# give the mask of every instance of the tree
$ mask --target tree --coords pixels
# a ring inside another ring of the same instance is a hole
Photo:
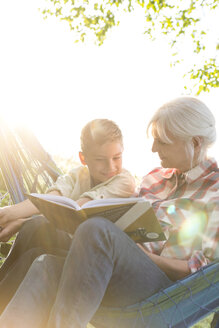
[[[212,88],[219,87],[219,65],[218,61],[219,39],[215,32],[219,30],[216,26],[212,28],[206,25],[209,19],[216,22],[216,17],[219,13],[219,0],[177,0],[175,1],[167,0],[84,0],[47,0],[47,7],[42,10],[44,18],[53,15],[68,23],[71,30],[75,31],[76,41],[85,41],[93,38],[97,45],[102,45],[110,30],[118,25],[124,13],[134,11],[139,7],[144,11],[145,23],[145,29],[144,33],[153,40],[160,36],[161,34],[165,36],[170,45],[172,53],[172,58],[171,65],[180,64],[183,60],[180,53],[184,41],[190,40],[190,48],[192,53],[193,61],[189,70],[184,74],[193,81],[192,86],[196,88],[196,94],[200,94],[203,91],[208,91]]]

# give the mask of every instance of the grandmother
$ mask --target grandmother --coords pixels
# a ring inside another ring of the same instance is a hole
[[[35,260],[23,282],[1,317],[0,322],[0,327],[65,328],[85,327],[89,321],[94,322],[98,317],[97,309],[101,306],[122,307],[138,303],[152,295],[161,289],[186,276],[206,265],[219,256],[219,206],[219,173],[216,161],[212,158],[207,158],[207,150],[216,140],[215,120],[211,112],[204,103],[195,98],[187,97],[180,97],[165,104],[156,111],[148,125],[148,132],[154,137],[152,151],[158,153],[161,161],[161,168],[156,168],[144,177],[140,189],[139,196],[144,197],[150,201],[167,237],[167,241],[136,244],[123,232],[112,223],[102,218],[93,218],[80,225],[76,232],[66,259],[51,255],[43,255]],[[104,317],[104,327],[110,327],[110,323]]]

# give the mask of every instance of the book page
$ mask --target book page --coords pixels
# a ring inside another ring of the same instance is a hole
[[[64,205],[67,207],[73,208],[77,210],[80,210],[81,208],[77,203],[77,202],[67,197],[63,196],[56,195],[50,194],[43,194],[31,193],[31,196],[42,199],[55,203],[59,204]]]
[[[106,218],[112,222],[115,222],[120,218],[136,204],[137,203],[129,202],[131,203],[117,204],[113,204],[115,205],[109,204],[102,206],[97,206],[86,208],[83,209],[83,210],[86,214],[87,218],[94,217],[101,217]]]
[[[130,197],[128,198],[110,198],[93,200],[86,203],[81,207],[82,209],[94,207],[99,207],[103,206],[114,205],[119,204],[117,205],[124,204],[140,202],[146,202],[145,198],[141,197]]]

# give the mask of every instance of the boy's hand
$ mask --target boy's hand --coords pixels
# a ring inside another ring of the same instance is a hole
[[[0,233],[0,241],[3,242],[7,242],[13,235],[19,231],[21,227],[26,221],[30,219],[31,218],[28,218],[24,219],[20,219],[14,220],[10,222],[4,226],[1,226]]]
[[[12,205],[10,206],[6,206],[2,208],[0,208],[0,226],[2,226],[2,227],[10,222],[15,220],[19,218],[17,214],[16,208]]]
[[[13,235],[19,231],[24,222],[25,222],[29,219],[18,219],[10,222],[4,226],[1,226],[0,233],[0,241],[3,242],[7,242]]]
[[[85,197],[83,198],[79,198],[81,199],[77,200],[78,205],[81,206],[88,202],[92,200],[91,198]]]
[[[0,209],[0,241],[2,242],[6,242],[16,233],[17,233],[23,224],[25,222],[30,219],[30,215],[35,214],[34,212],[34,208],[31,204],[29,200],[13,205],[8,206],[1,208]]]
[[[22,224],[23,223],[19,221],[19,216],[18,218],[16,209],[14,205],[10,205],[12,206],[8,206],[1,208],[0,209],[0,242],[6,242],[18,231]]]

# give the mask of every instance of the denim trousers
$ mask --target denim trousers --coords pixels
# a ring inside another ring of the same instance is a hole
[[[54,225],[50,224],[46,218],[42,216],[36,216],[24,224],[17,236],[13,246],[10,252],[0,270],[0,315],[11,299],[25,276],[34,260],[41,254],[53,254],[65,257],[71,243],[71,239],[68,234],[63,231],[57,230]]]
[[[108,220],[96,217],[88,220],[79,226],[76,231],[66,258],[53,255],[42,255],[35,260],[32,265],[12,300],[0,317],[0,328],[46,328],[85,328],[88,322],[98,321],[98,310],[101,306],[108,307],[124,307],[138,303],[152,295],[162,288],[169,286],[173,283],[157,265],[123,232]],[[111,323],[103,319],[102,324],[99,320],[99,327],[111,327]]]
[[[9,254],[0,269],[0,282],[8,275],[10,271],[16,267],[20,266],[19,261],[22,261],[22,266],[25,266],[27,270],[32,263],[34,259],[34,253],[36,257],[42,253],[42,251],[45,253],[54,254],[60,250],[68,250],[70,246],[71,239],[67,233],[63,231],[58,230],[44,217],[40,215],[33,217],[23,225],[17,236],[13,246]],[[32,253],[32,256],[29,255],[29,261],[27,258],[26,252]],[[32,249],[37,249],[41,249],[38,254],[37,251],[32,251]],[[25,254],[27,260],[23,260]]]

